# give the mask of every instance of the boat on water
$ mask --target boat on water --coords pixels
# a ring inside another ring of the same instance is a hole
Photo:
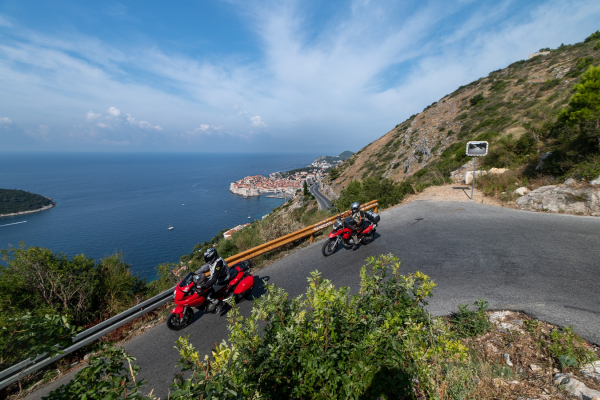
[[[167,228],[169,231],[174,229],[174,227],[172,226],[170,226]]]
[[[251,216],[248,216],[248,219],[251,219]]]

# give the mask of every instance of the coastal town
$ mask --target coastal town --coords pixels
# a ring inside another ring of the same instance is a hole
[[[259,196],[265,194],[275,197],[291,197],[295,195],[297,191],[301,190],[305,181],[309,185],[319,182],[328,175],[328,171],[341,163],[343,159],[341,155],[336,157],[326,156],[318,157],[315,161],[306,167],[286,172],[277,172],[271,173],[268,177],[260,175],[248,176],[230,184],[230,191],[235,194],[245,197]]]

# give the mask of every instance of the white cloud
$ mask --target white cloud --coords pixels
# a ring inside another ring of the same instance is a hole
[[[260,116],[254,116],[250,118],[252,126],[257,127],[265,128],[267,125],[262,121]]]
[[[312,150],[317,143],[324,150],[338,145],[341,137],[359,147],[367,144],[410,115],[455,89],[544,47],[580,41],[596,29],[600,14],[600,2],[588,0],[541,0],[535,3],[506,0],[490,5],[486,2],[433,0],[429,2],[357,1],[336,8],[332,18],[312,19],[311,4],[288,2],[279,4],[248,1],[237,3],[234,12],[240,10],[254,35],[250,40],[259,53],[225,53],[213,58],[205,52],[188,51],[177,53],[177,46],[166,48],[148,38],[143,42],[111,45],[79,33],[60,34],[29,30],[16,26],[10,29],[10,40],[4,40],[6,29],[0,31],[0,109],[17,121],[29,121],[25,129],[33,132],[41,124],[50,124],[54,138],[59,131],[69,132],[71,141],[99,140],[136,146],[184,149],[189,137],[222,139],[246,137],[248,141],[231,140],[232,150],[285,149]],[[105,110],[107,104],[118,104],[123,112],[114,106],[99,114],[87,110]],[[259,142],[261,131],[265,136],[268,120],[269,141]],[[63,119],[63,125],[45,119],[50,115]],[[78,118],[81,123],[74,127],[70,121]]]
[[[96,127],[97,126],[101,128],[108,128],[108,125],[105,124],[101,122],[97,122],[99,123],[96,123]]]
[[[116,117],[120,116],[121,114],[120,110],[114,107],[110,107],[108,110],[108,113],[113,116]]]
[[[151,130],[161,131],[164,129],[158,125],[153,126],[147,121],[136,121],[136,119],[129,114],[127,114],[126,120],[130,125],[142,128],[142,129]]]
[[[0,125],[5,124],[12,124],[11,118],[10,120],[8,117],[3,117],[1,118],[0,119]]]
[[[96,119],[101,116],[101,114],[95,113],[91,111],[88,111],[86,115],[86,120],[89,121]]]

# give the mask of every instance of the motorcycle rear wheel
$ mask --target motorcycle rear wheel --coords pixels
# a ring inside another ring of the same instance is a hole
[[[184,328],[190,324],[193,318],[194,314],[193,310],[190,308],[188,308],[182,318],[180,319],[178,314],[170,314],[167,320],[167,327],[172,330],[178,331]]]
[[[364,245],[366,245],[370,243],[374,240],[374,233],[376,232],[372,232],[367,235],[361,238],[361,243]]]
[[[338,240],[334,238],[335,239],[328,239],[324,244],[322,248],[322,254],[326,257],[332,255],[336,250],[338,246]]]

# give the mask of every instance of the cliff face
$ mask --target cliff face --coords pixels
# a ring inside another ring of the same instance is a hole
[[[591,65],[598,65],[600,47],[594,40],[586,43],[564,46],[533,58],[516,62],[503,69],[492,72],[488,76],[461,87],[398,125],[384,135],[356,153],[337,168],[339,176],[327,183],[338,194],[354,179],[364,179],[370,176],[378,176],[400,181],[414,174],[435,160],[449,147],[456,143],[472,140],[497,140],[509,134],[517,138],[525,132],[534,132],[555,117],[558,110],[565,106],[581,74]],[[500,135],[489,135],[490,131]]]

